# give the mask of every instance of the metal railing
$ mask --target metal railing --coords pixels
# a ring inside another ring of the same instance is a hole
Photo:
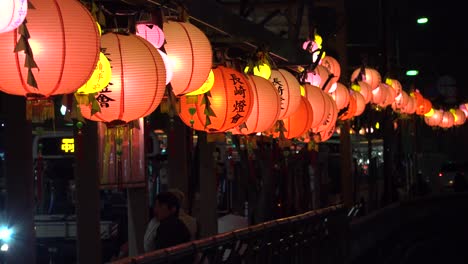
[[[344,245],[340,242],[345,240],[341,236],[345,234],[343,227],[348,226],[342,221],[347,221],[347,213],[344,207],[339,205],[304,213],[300,215],[274,220],[245,228],[168,248],[151,252],[144,255],[126,258],[112,263],[117,264],[148,264],[171,263],[207,263],[211,264],[220,263],[286,263],[290,264],[297,263],[324,263],[336,263],[337,258],[344,258]]]

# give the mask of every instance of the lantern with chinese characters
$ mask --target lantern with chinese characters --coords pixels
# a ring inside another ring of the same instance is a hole
[[[352,73],[351,77],[351,81],[353,82],[357,79],[359,81],[363,81],[369,84],[370,85],[372,90],[376,89],[380,84],[381,82],[381,77],[380,73],[376,70],[372,68],[365,67],[363,72],[361,72],[362,68],[358,68]]]
[[[28,4],[28,0],[2,0],[0,3],[0,33],[8,32],[13,30],[17,28],[18,26],[22,24],[27,14]]]
[[[91,94],[97,93],[106,87],[109,83],[111,79],[111,66],[109,61],[106,56],[102,53],[100,53],[100,58],[94,71],[89,80],[82,86],[76,91],[75,96],[79,104],[89,104],[88,95]]]
[[[0,67],[0,90],[13,95],[27,96],[27,118],[35,122],[40,122],[54,117],[53,104],[49,97],[55,95],[73,93],[88,80],[96,67],[100,51],[99,34],[95,21],[89,12],[79,1],[73,0],[54,1],[50,0],[30,0],[35,9],[29,9],[27,23],[23,23],[21,27],[26,27],[29,34],[25,34],[25,29],[12,31],[0,34],[0,56],[2,60]],[[20,43],[16,47],[24,50],[14,52],[16,43]]]
[[[212,67],[212,47],[206,35],[199,29],[190,23],[184,22],[168,21],[163,24],[163,30],[166,40],[164,47],[167,54],[173,65],[173,77],[171,83],[175,95],[180,95],[189,93],[198,89],[205,83]]]
[[[136,35],[137,35],[145,39],[155,46],[158,49],[162,47],[164,43],[164,32],[156,25],[152,23],[138,22],[136,24]]]
[[[314,128],[319,126],[326,120],[330,105],[329,105],[327,101],[326,94],[319,88],[313,85],[305,84],[305,88],[306,96],[305,96],[309,102],[313,110],[313,122],[310,128]]]
[[[105,50],[110,62],[112,69],[112,75],[110,84],[104,89],[98,92],[95,97],[100,106],[100,112],[92,114],[92,108],[88,107],[81,107],[81,111],[84,117],[91,120],[109,123],[118,123],[123,124],[146,116],[153,112],[160,103],[164,94],[165,88],[165,80],[166,76],[165,67],[162,57],[154,46],[146,40],[133,34],[127,35],[113,33],[103,34],[101,41],[102,46]]]
[[[334,99],[338,110],[340,110],[346,107],[349,103],[349,97],[350,95],[348,89],[342,84],[338,82],[336,90],[332,93],[331,94],[332,98]]]
[[[248,134],[266,131],[272,127],[278,119],[281,110],[280,97],[276,88],[266,79],[251,74],[248,79],[250,88],[251,88],[253,96],[253,104],[251,113],[247,118],[244,124],[235,128],[240,134]]]
[[[184,123],[196,130],[212,132],[223,132],[240,125],[246,121],[252,110],[253,104],[253,95],[246,75],[233,69],[222,66],[213,69],[214,77],[214,85],[208,93],[192,96],[182,96],[180,99],[180,111],[179,116]]]
[[[283,119],[288,117],[297,110],[299,106],[301,98],[300,88],[300,84],[297,80],[291,73],[284,69],[279,69],[277,70],[272,70],[270,78],[270,82],[276,87],[280,97],[281,103],[281,111],[278,119]]]
[[[313,120],[313,110],[309,102],[305,97],[301,97],[301,102],[299,107],[297,111],[287,118],[282,120],[284,129],[283,133],[285,138],[290,139],[301,136],[309,130]],[[275,131],[274,137],[280,137],[281,131]]]
[[[329,73],[333,74],[333,76],[330,81],[332,85],[334,83],[335,83],[339,80],[341,73],[341,68],[339,63],[336,59],[332,57],[327,55],[321,60],[320,65],[321,65],[326,68],[329,72]]]

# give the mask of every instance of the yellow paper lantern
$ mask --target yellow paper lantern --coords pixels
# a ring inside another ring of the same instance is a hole
[[[101,51],[100,55],[99,60],[95,69],[89,80],[82,86],[77,90],[77,94],[85,94],[96,93],[100,91],[106,87],[109,83],[111,79],[112,74],[111,73],[111,66],[109,61],[105,55]]]
[[[198,89],[192,92],[187,94],[188,95],[197,95],[205,93],[209,91],[210,91],[213,86],[215,80],[214,79],[214,74],[212,70],[211,70],[207,79],[203,85]]]
[[[271,75],[271,67],[267,64],[260,64],[262,65],[254,66],[253,70],[253,74],[256,76],[263,77],[261,78],[269,79]],[[244,70],[244,73],[248,73],[250,69],[249,66],[246,66]]]

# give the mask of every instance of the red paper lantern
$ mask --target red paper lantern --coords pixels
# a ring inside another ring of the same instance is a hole
[[[453,126],[454,124],[454,116],[451,112],[447,111],[443,112],[441,121],[439,125],[440,127],[445,128],[449,128]]]
[[[210,91],[211,97],[209,98],[212,110],[216,116],[210,116],[211,124],[206,125],[207,118],[205,112],[206,106],[203,101],[205,94],[197,95],[196,100],[192,100],[184,96],[180,98],[180,111],[179,115],[182,121],[187,125],[192,127],[197,130],[212,132],[223,132],[240,125],[246,121],[252,110],[253,104],[253,94],[246,75],[233,69],[222,66],[213,69],[214,77],[214,84]],[[194,112],[193,117],[190,113],[192,107]]]
[[[362,94],[365,100],[365,103],[368,104],[372,99],[372,90],[369,84],[365,82],[361,81],[359,82],[358,83],[359,89],[359,93],[361,93],[361,96]]]
[[[330,80],[331,84],[335,83],[339,80],[341,73],[341,68],[339,63],[336,59],[332,57],[327,55],[321,60],[320,65],[326,68],[329,72],[329,73],[333,74],[334,77]]]
[[[380,84],[381,82],[381,77],[380,73],[376,70],[375,69],[366,67],[365,69],[365,73],[361,75],[361,68],[357,68],[352,74],[351,77],[351,81],[354,82],[359,76],[361,79],[357,81],[363,81],[369,84],[370,85],[372,90],[376,89]]]
[[[356,110],[354,114],[354,116],[358,116],[362,114],[364,112],[366,105],[364,97],[358,92],[351,91],[351,95],[356,101]]]
[[[17,28],[18,26],[22,24],[27,14],[28,4],[28,0],[2,0],[0,3],[0,33],[8,32],[13,30]]]
[[[438,126],[442,120],[443,112],[443,110],[438,110],[434,109],[434,114],[429,117],[425,116],[424,119],[425,123],[430,126]]]
[[[309,84],[305,84],[304,88],[305,88],[306,97],[310,104],[313,109],[313,120],[312,124],[310,128],[314,128],[317,127],[324,122],[327,116],[329,109],[329,105],[326,100],[327,100],[326,95],[320,88]]]
[[[342,121],[350,119],[355,115],[357,108],[357,104],[356,100],[354,96],[350,96],[349,105],[348,103],[348,108],[345,113],[343,113],[340,117],[339,115],[339,120],[343,120]]]
[[[138,22],[136,24],[136,35],[137,35],[145,39],[155,46],[158,49],[162,47],[164,43],[164,32],[156,25],[152,23]]]
[[[402,109],[404,109],[408,103],[409,99],[409,95],[403,90],[401,90],[400,94],[395,97],[395,101],[392,104],[392,109],[395,111],[402,111]]]
[[[328,105],[327,109],[329,109],[325,119],[318,127],[312,128],[313,133],[318,133],[324,131],[328,131],[328,129],[336,123],[338,113],[338,109],[336,104],[335,102],[329,94],[325,94],[326,101]]]
[[[270,82],[277,88],[281,101],[281,111],[278,119],[283,119],[288,117],[296,111],[299,106],[301,98],[300,85],[296,78],[292,74],[286,70],[281,69],[271,71]]]
[[[100,112],[96,113],[92,116],[90,107],[81,107],[81,112],[85,118],[96,121],[109,122],[125,123],[148,115],[154,111],[160,103],[164,94],[166,74],[165,67],[163,60],[157,49],[150,43],[146,40],[136,35],[124,35],[113,33],[103,34],[101,39],[102,45],[110,61],[112,69],[112,75],[110,84],[96,95],[96,99],[100,105]]]
[[[17,53],[13,52],[14,48],[20,37],[16,31],[0,34],[0,55],[2,62],[0,69],[0,89],[9,94],[26,96],[33,95],[48,97],[52,95],[73,93],[87,81],[95,69],[99,57],[100,47],[98,30],[95,22],[88,10],[78,1],[74,0],[53,1],[49,0],[30,0],[35,8],[28,11],[27,27],[30,34],[29,43],[31,47],[33,56],[38,68],[33,68],[32,72],[37,82],[37,89],[27,84],[28,68],[24,67],[25,55],[22,51]]]
[[[460,109],[459,108],[457,109],[452,109],[449,111],[453,114],[454,118],[454,122],[453,125],[455,126],[459,126],[464,124],[466,121],[466,116],[464,112]]]
[[[299,107],[297,111],[287,118],[283,119],[285,131],[284,136],[289,139],[295,138],[300,136],[307,132],[310,128],[313,120],[313,110],[309,102],[305,97],[301,97],[301,102]],[[279,136],[279,131],[274,134],[276,138]]]
[[[236,127],[235,129],[242,134],[248,134],[265,131],[271,128],[275,123],[277,121],[280,114],[281,107],[280,98],[277,88],[274,87],[271,82],[266,79],[251,74],[248,79],[250,88],[251,88],[253,96],[253,101],[252,110],[245,122],[245,127]]]
[[[166,43],[164,46],[166,52],[173,64],[173,77],[171,83],[175,95],[182,95],[196,90],[202,86],[207,79],[212,67],[212,48],[207,36],[199,29],[190,23],[169,21],[163,24],[163,29],[166,39]]]
[[[342,84],[338,82],[336,90],[332,93],[331,94],[332,98],[334,99],[338,110],[340,110],[347,106],[349,103],[349,98],[350,94],[348,88]]]

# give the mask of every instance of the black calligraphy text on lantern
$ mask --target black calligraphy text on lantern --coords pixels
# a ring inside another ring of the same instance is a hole
[[[104,107],[108,108],[109,106],[109,102],[114,101],[116,100],[111,98],[105,93],[110,93],[113,91],[109,90],[108,86],[106,87],[100,91],[99,95],[96,98],[100,105],[100,107]]]
[[[236,113],[231,119],[231,123],[237,123],[240,118],[245,117],[239,113],[245,112],[244,107],[246,106],[245,97],[245,93],[246,89],[243,86],[244,83],[241,80],[236,74],[231,74],[231,78],[228,80],[231,80],[234,87],[234,95],[237,96],[243,96],[241,97],[245,99],[240,100],[236,100],[234,104],[234,110],[231,112],[236,112]]]
[[[283,101],[285,100],[283,97],[283,93],[284,89],[282,84],[280,80],[277,79],[279,78],[273,78],[273,84],[277,89],[280,96],[281,105],[281,109],[284,109],[283,105]]]

